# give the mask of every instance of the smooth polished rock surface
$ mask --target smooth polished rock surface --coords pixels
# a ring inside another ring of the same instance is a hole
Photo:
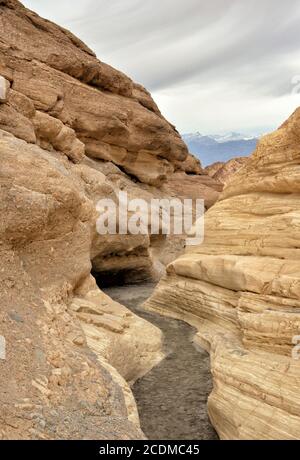
[[[160,283],[147,305],[149,309],[184,320],[197,327],[197,340],[211,352],[214,387],[207,403],[211,420],[222,439],[300,439],[300,398],[299,394],[300,364],[295,357],[295,336],[299,336],[300,326],[300,168],[299,164],[300,114],[299,108],[276,132],[262,138],[255,152],[244,165],[228,182],[218,202],[206,213],[204,244],[188,248],[185,254],[168,266],[167,275]]]

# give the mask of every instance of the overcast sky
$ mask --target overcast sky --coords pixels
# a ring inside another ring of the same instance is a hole
[[[298,92],[296,82],[300,81],[300,0],[292,0],[198,0],[22,0],[25,5],[39,14],[69,29],[89,45],[102,61],[109,63],[149,89],[164,114],[182,133],[198,131],[208,134],[229,131],[239,131],[251,134],[268,131],[281,124],[300,103],[300,84]]]

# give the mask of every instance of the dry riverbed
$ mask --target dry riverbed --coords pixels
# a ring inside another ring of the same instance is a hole
[[[152,440],[206,440],[217,439],[217,435],[208,418],[206,405],[208,396],[212,388],[212,381],[210,371],[209,355],[198,347],[196,349],[192,341],[195,330],[186,323],[143,310],[141,305],[153,292],[154,284],[145,284],[115,287],[105,289],[105,292],[137,314],[161,329],[164,335],[164,346],[166,358],[146,375],[135,383],[132,389],[137,403],[142,428],[146,436]]]

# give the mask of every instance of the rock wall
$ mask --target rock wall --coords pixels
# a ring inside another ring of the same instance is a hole
[[[232,175],[242,167],[247,161],[247,157],[237,157],[225,162],[216,162],[211,165],[206,167],[204,171],[211,177],[215,180],[219,182],[224,185],[230,179]]]
[[[77,169],[87,183],[87,193],[94,203],[101,197],[111,195],[117,199],[118,191],[126,189],[131,197],[150,199],[154,196],[168,197],[182,180],[193,181],[194,194],[199,194],[206,199],[208,208],[217,198],[222,187],[217,181],[209,180],[197,160],[189,154],[186,147],[175,128],[165,120],[148,92],[122,73],[99,61],[91,50],[69,32],[26,9],[16,0],[2,0],[0,4],[0,74],[2,78],[2,103],[0,107],[0,128],[29,143],[38,145],[45,151],[58,152],[73,163],[81,165]],[[149,238],[116,238],[112,241],[100,241],[95,235],[96,241],[93,247],[93,266],[95,271],[106,275],[135,267],[137,272],[128,277],[138,279],[160,276],[153,272]],[[95,183],[106,181],[105,189],[103,193]],[[154,272],[160,273],[163,269],[159,260],[158,267],[154,266]],[[183,248],[180,242],[175,254]]]
[[[101,236],[96,233],[96,203],[103,197],[116,200],[119,190],[126,190],[130,198],[170,197],[175,193],[176,183],[191,177],[196,187],[200,186],[208,207],[218,197],[220,185],[204,174],[199,163],[190,155],[175,128],[165,120],[148,92],[125,75],[98,60],[92,51],[68,31],[44,19],[25,8],[17,0],[0,0],[0,249],[0,335],[6,339],[6,359],[0,359],[0,437],[4,439],[47,439],[76,438],[117,439],[142,438],[135,404],[128,384],[146,372],[161,359],[161,334],[158,329],[132,314],[124,307],[106,296],[97,286],[90,269],[100,278],[121,274],[126,281],[158,276],[163,272],[166,254],[173,259],[183,248],[183,239],[176,248],[168,239],[148,236]]]
[[[0,130],[1,165],[0,169],[1,197],[0,251],[1,255],[1,299],[0,334],[6,339],[6,360],[1,360],[0,399],[1,412],[0,434],[3,439],[117,438],[141,437],[135,406],[128,399],[129,389],[124,379],[133,380],[153,366],[161,356],[161,336],[159,330],[133,315],[120,305],[112,301],[99,290],[90,274],[91,267],[90,254],[93,207],[84,190],[85,183],[77,177],[76,167],[67,160],[61,161],[60,154],[54,155]],[[108,370],[108,364],[117,369],[114,373]]]
[[[300,406],[299,387],[300,367],[293,339],[300,331],[300,153],[299,145],[300,133],[300,108],[275,132],[262,138],[255,152],[227,184],[218,202],[206,213],[204,244],[188,248],[187,253],[168,266],[168,274],[161,282],[147,305],[149,309],[187,321],[198,328],[197,341],[210,350],[214,387],[208,401],[209,416],[222,439],[300,439]]]
[[[128,77],[98,60],[88,48],[69,32],[39,17],[14,0],[3,0],[0,4],[0,43],[1,61],[0,74],[10,81],[12,89],[9,93],[6,105],[1,107],[0,120],[0,127],[29,142],[35,143],[49,150],[53,148],[71,157],[74,162],[80,162],[85,151],[88,156],[98,159],[112,161],[144,183],[159,185],[173,170],[176,162],[185,160],[188,154],[187,149],[176,130],[164,119],[148,92],[139,85],[133,83]]]

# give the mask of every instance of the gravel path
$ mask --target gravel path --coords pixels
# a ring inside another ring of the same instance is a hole
[[[122,303],[135,313],[157,326],[164,332],[164,346],[167,354],[166,358],[146,375],[135,383],[132,389],[138,406],[142,429],[148,438],[152,440],[207,440],[218,439],[217,435],[209,421],[206,406],[208,396],[212,388],[212,383],[210,371],[209,355],[203,350],[193,345],[192,340],[195,330],[186,323],[161,316],[157,314],[146,312],[141,308],[141,304],[151,295],[154,285],[150,284],[116,287],[105,289],[106,293],[116,300]]]

